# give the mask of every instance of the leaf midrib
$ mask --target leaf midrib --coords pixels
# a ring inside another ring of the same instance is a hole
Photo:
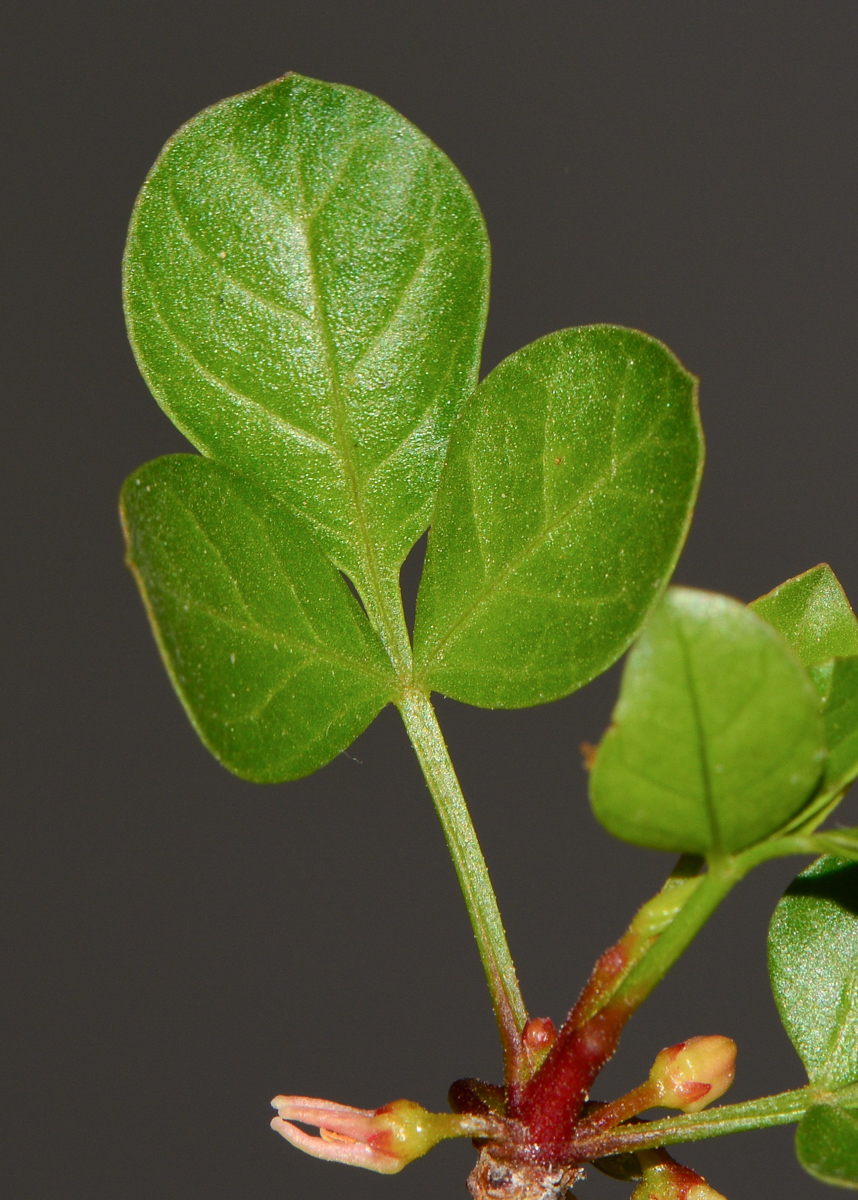
[[[673,619],[683,661],[683,666],[697,745],[697,753],[704,804],[711,841],[711,850],[719,857],[723,852],[723,839],[713,793],[708,751],[708,740],[704,724],[692,665],[690,649],[680,615]]]
[[[843,1030],[849,1022],[849,1015],[858,1020],[858,1010],[855,1005],[856,993],[856,976],[854,964],[841,987],[836,1011],[825,1049],[825,1067],[822,1080],[826,1085],[835,1084],[845,1085],[840,1081],[831,1078],[831,1069],[836,1061],[836,1055]]]
[[[389,611],[381,584],[379,567],[364,508],[362,491],[354,459],[353,442],[348,425],[330,325],[319,279],[318,259],[312,229],[312,219],[305,216],[308,206],[302,159],[300,152],[295,155],[296,171],[302,198],[302,212],[296,223],[304,239],[308,261],[308,271],[313,302],[313,311],[324,350],[331,393],[335,437],[346,475],[359,531],[364,568],[368,577],[367,582],[372,590],[373,607],[378,613],[382,640],[396,672],[400,675],[410,670],[410,654],[402,661],[401,647],[402,639],[394,631],[395,615]],[[355,586],[359,587],[361,581],[354,580]]]

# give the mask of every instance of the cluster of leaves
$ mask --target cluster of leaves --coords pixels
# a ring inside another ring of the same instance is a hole
[[[521,707],[563,697],[608,668],[644,629],[628,660],[613,725],[599,748],[591,780],[594,812],[613,834],[641,845],[703,856],[715,871],[741,873],[775,853],[831,854],[800,877],[777,911],[772,930],[772,976],[785,1023],[823,1100],[806,1114],[799,1131],[800,1159],[820,1178],[858,1183],[858,1121],[846,1103],[858,1076],[858,918],[856,914],[858,834],[815,832],[858,772],[858,623],[829,568],[818,567],[747,607],[723,596],[667,587],[689,525],[703,463],[695,381],[661,343],[636,331],[603,325],[555,332],[513,354],[477,383],[488,297],[489,246],[477,202],[449,159],[399,114],[366,93],[293,75],[204,111],[170,140],[143,187],[132,221],[126,258],[125,296],[130,335],[141,369],[157,400],[200,453],[158,458],[129,478],[121,499],[130,557],[170,676],[194,726],[218,760],[240,776],[265,783],[294,779],[316,770],[350,745],[385,705],[436,691],[484,707]],[[412,638],[403,617],[398,573],[410,549],[431,526]]]
[[[591,778],[593,811],[613,834],[640,845],[695,853],[740,874],[774,856],[802,853],[823,855],[793,883],[774,914],[769,943],[770,976],[780,1014],[820,1100],[801,1118],[797,1138],[798,1158],[810,1173],[827,1182],[858,1188],[858,914],[858,830],[814,831],[832,812],[858,774],[858,622],[832,570],[821,564],[746,607],[726,597],[672,587],[630,654],[612,727],[602,741]]]
[[[633,331],[602,327],[560,331],[512,355],[476,387],[488,292],[489,246],[477,202],[449,160],[401,116],[365,93],[292,76],[196,117],[169,143],[144,186],[132,222],[126,259],[126,302],[132,343],[154,395],[203,457],[172,456],[144,466],[125,486],[123,504],[130,549],[174,683],[205,742],[228,768],[258,782],[292,779],[319,768],[346,747],[405,686],[439,690],[471,704],[514,707],[558,698],[596,676],[625,650],[672,573],[696,493],[701,456],[693,380],[660,343]],[[402,634],[398,571],[435,512],[417,608],[413,658]]]

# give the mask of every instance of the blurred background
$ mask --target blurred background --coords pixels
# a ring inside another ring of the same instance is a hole
[[[634,325],[664,340],[699,378],[709,460],[698,511],[677,580],[750,599],[824,559],[858,600],[856,338],[858,139],[858,7],[853,1],[579,0],[161,0],[115,3],[5,0],[3,22],[3,441],[3,795],[0,852],[4,1103],[0,1193],[11,1200],[334,1200],[462,1198],[474,1153],[467,1143],[443,1146],[393,1179],[310,1161],[268,1131],[270,1096],[297,1092],[370,1107],[403,1096],[443,1109],[448,1083],[465,1074],[497,1079],[501,1065],[478,957],[430,801],[394,710],[387,710],[351,750],[307,781],[262,789],[232,778],[203,751],[172,694],[123,559],[115,502],[123,477],[148,458],[187,447],[148,394],[125,341],[119,294],[120,255],[133,198],[165,138],[202,107],[292,70],[376,92],[444,147],[477,192],[493,243],[495,274],[484,367],[557,327],[603,321]],[[670,870],[669,858],[612,842],[590,816],[578,744],[600,738],[616,694],[618,668],[575,696],[541,709],[493,714],[440,700],[439,712],[487,856],[531,1012],[562,1018],[598,955]],[[767,866],[735,893],[635,1021],[596,1093],[607,1097],[641,1081],[660,1047],[697,1033],[728,1033],[741,1045],[733,1100],[803,1084],[803,1070],[776,1017],[764,967],[767,919],[800,862]],[[789,1128],[702,1143],[679,1153],[732,1200],[829,1194],[797,1168]],[[626,1195],[630,1189],[595,1173],[576,1190],[582,1199]],[[404,571],[413,592],[420,565],[415,560]]]

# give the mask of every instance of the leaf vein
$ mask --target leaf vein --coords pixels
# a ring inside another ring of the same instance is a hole
[[[240,392],[208,368],[184,340],[178,334],[162,313],[155,298],[153,282],[143,268],[143,276],[147,284],[151,304],[154,315],[183,355],[208,382],[228,395],[236,404],[257,410],[275,427],[292,438],[316,450],[323,450],[327,456],[337,456],[337,449],[317,436],[289,422],[252,397]]]
[[[169,204],[177,219],[179,230],[186,242],[206,261],[214,268],[217,274],[239,292],[273,313],[296,321],[307,326],[313,326],[312,318],[299,310],[272,300],[238,280],[227,268],[224,261],[208,249],[192,235],[187,219],[181,211],[176,201],[172,184],[168,193]]]
[[[329,644],[306,642],[283,631],[273,630],[256,622],[251,618],[245,621],[211,608],[188,594],[179,592],[159,583],[156,590],[183,607],[186,611],[191,610],[240,633],[256,636],[278,648],[282,645],[289,649],[304,653],[307,657],[342,665],[389,687],[391,680],[368,664],[349,655],[331,648]]]
[[[659,429],[667,420],[670,414],[664,412],[642,438],[621,457],[618,468],[612,467],[585,490],[575,503],[565,510],[550,524],[545,527],[527,543],[526,547],[511,559],[486,586],[479,591],[472,601],[450,625],[445,634],[438,639],[423,664],[422,671],[428,670],[444,648],[452,642],[464,626],[472,620],[491,600],[496,590],[502,588],[519,567],[570,520],[605,489],[621,467],[634,456],[638,449],[656,436]],[[481,555],[485,563],[485,556],[481,549]]]

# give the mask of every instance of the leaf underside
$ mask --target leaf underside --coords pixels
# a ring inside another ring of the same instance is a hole
[[[168,142],[141,191],[134,213],[125,258],[125,303],[130,337],[144,378],[171,419],[202,453],[254,479],[289,505],[369,602],[391,585],[399,566],[428,523],[451,424],[476,381],[487,306],[489,251],[482,215],[467,185],[447,157],[417,129],[382,101],[356,89],[290,75],[255,91],[224,101],[191,120]]]
[[[817,697],[804,668],[784,640],[765,622],[735,600],[709,593],[674,587],[651,618],[627,662],[612,726],[602,740],[591,776],[591,800],[596,817],[617,837],[657,849],[713,855],[735,852],[774,832],[807,801],[822,770],[825,747]]]
[[[702,464],[702,439],[697,412],[695,381],[662,344],[633,330],[598,326],[560,331],[531,344],[501,363],[480,385],[455,427],[439,492],[418,599],[414,641],[417,679],[426,687],[486,708],[539,704],[570,693],[603,671],[625,650],[670,577],[689,524]]]
[[[343,578],[286,507],[237,474],[196,455],[176,455],[152,461],[129,478],[122,492],[122,509],[130,563],[137,578],[168,670],[189,716],[206,745],[226,767],[242,777],[263,783],[293,779],[314,771],[347,747],[395,694],[395,680],[382,644]]]

